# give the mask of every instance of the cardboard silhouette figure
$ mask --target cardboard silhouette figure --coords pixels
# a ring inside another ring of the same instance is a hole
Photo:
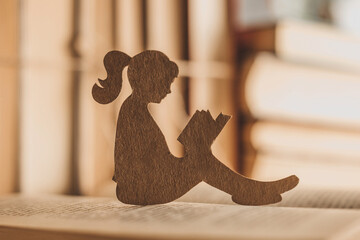
[[[178,74],[178,68],[176,64],[169,60],[167,56],[158,51],[145,51],[131,58],[123,52],[111,51],[104,58],[104,65],[108,75],[105,80],[99,80],[101,86],[94,85],[92,91],[93,98],[99,103],[106,104],[116,99],[120,92],[122,85],[122,71],[128,65],[127,75],[133,92],[124,102],[121,107],[118,118],[115,145],[115,171],[113,179],[117,184],[116,192],[118,200],[128,204],[145,205],[165,203],[170,202],[180,197],[197,184],[203,181],[231,195],[234,202],[245,205],[261,205],[275,203],[281,201],[281,194],[295,187],[298,183],[298,178],[294,175],[277,181],[269,182],[261,182],[247,178],[233,171],[221,163],[211,152],[211,145],[231,116],[221,114],[214,120],[208,111],[197,111],[177,139],[184,145],[185,153],[183,158],[174,157],[170,152],[163,134],[148,110],[148,103],[159,103],[170,91],[170,86]]]

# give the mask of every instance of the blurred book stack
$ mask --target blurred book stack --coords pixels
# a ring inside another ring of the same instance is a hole
[[[287,20],[282,20],[271,26],[243,31],[238,34],[238,42],[240,56],[247,56],[243,60],[243,69],[238,91],[241,111],[240,116],[242,152],[243,170],[246,174],[258,179],[265,180],[275,179],[295,173],[301,180],[301,186],[355,188],[360,181],[360,67],[360,39],[325,24]]]
[[[25,1],[20,4],[21,6],[19,50],[20,65],[19,74],[20,93],[19,104],[19,146],[20,155],[19,160],[19,191],[26,193],[67,193],[71,192],[72,136],[72,108],[73,104],[72,95],[72,81],[69,61],[71,57],[67,47],[71,34],[71,17],[72,1],[57,0],[52,2],[40,1]],[[39,11],[39,9],[46,9],[46,11]]]
[[[18,13],[17,9],[19,4],[18,1],[2,1],[0,9],[0,85],[1,83],[0,92],[0,194],[11,192],[16,190],[17,186],[17,181],[16,176],[17,172],[18,142],[18,113],[17,109],[18,103],[18,90],[19,86],[18,75],[18,57],[19,51],[18,47],[19,23]]]

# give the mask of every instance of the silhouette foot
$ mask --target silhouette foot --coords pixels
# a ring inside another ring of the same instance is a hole
[[[282,199],[281,194],[292,189],[299,183],[299,178],[293,175],[286,178],[275,181],[269,182],[260,182],[256,181],[248,184],[245,188],[245,192],[242,192],[241,195],[233,195],[232,200],[236,203],[243,205],[263,205],[275,203],[280,202]]]

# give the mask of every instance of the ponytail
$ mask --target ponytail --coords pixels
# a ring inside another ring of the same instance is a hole
[[[119,51],[111,51],[106,54],[103,61],[105,68],[107,72],[107,78],[104,80],[98,79],[101,86],[95,84],[92,89],[92,96],[98,103],[105,104],[111,103],[113,101],[117,98],[120,92],[122,85],[122,72],[125,67],[130,63],[131,57],[124,53]]]

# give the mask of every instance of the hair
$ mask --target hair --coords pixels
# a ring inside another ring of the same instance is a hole
[[[122,83],[122,70],[129,64],[128,73],[129,82],[133,90],[135,89],[140,90],[150,90],[146,87],[155,85],[150,81],[163,77],[170,79],[177,77],[178,73],[178,68],[176,64],[170,61],[166,55],[158,51],[147,50],[138,54],[132,58],[123,52],[117,51],[112,51],[106,54],[104,58],[104,65],[107,72],[107,78],[104,80],[99,79],[100,86],[96,84],[93,86],[92,93],[93,96],[96,101],[102,104],[110,103],[116,99],[121,91]]]
[[[130,84],[133,89],[142,90],[150,90],[146,87],[150,86],[155,87],[158,85],[153,82],[155,79],[159,80],[164,78],[172,81],[178,75],[178,69],[177,65],[173,62],[169,60],[167,56],[161,52],[152,50],[148,50],[134,56],[129,66],[128,71],[128,75]]]
[[[130,63],[131,57],[124,53],[119,51],[109,51],[105,56],[103,61],[107,74],[107,78],[104,80],[98,79],[100,86],[96,84],[93,86],[92,91],[93,98],[99,103],[106,104],[110,103],[115,100],[118,96],[121,90],[122,86],[122,72],[125,67]]]

